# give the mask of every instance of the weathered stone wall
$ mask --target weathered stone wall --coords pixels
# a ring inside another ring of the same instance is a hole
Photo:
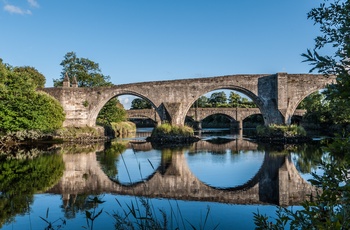
[[[180,80],[147,82],[112,86],[107,87],[85,88],[75,88],[71,87],[55,88],[45,88],[44,91],[57,98],[63,106],[66,116],[66,120],[63,126],[94,126],[99,112],[108,100],[116,96],[127,94],[138,96],[149,100],[153,105],[158,113],[161,120],[170,122],[172,124],[183,125],[185,120],[186,115],[192,104],[201,96],[214,90],[225,89],[236,90],[243,93],[251,98],[259,108],[264,118],[265,124],[278,123],[286,123],[290,122],[290,118],[300,101],[311,93],[323,87],[334,80],[321,75],[295,74],[280,73],[273,75],[235,75],[207,78],[186,79]]]

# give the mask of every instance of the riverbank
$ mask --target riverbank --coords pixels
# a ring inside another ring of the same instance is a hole
[[[194,135],[194,129],[188,126],[176,126],[168,124],[163,124],[153,129],[151,136],[146,138],[146,141],[158,144],[171,144],[175,145],[180,144],[187,144],[199,141],[201,139],[200,138]]]
[[[257,131],[257,135],[251,138],[258,142],[265,143],[289,144],[293,144],[304,143],[312,141],[312,137],[311,139],[307,134],[305,130],[302,126],[292,125],[281,125],[271,124],[273,125],[266,126],[260,125],[262,126],[257,126],[256,131]]]

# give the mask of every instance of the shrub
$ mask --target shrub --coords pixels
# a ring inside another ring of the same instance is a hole
[[[271,124],[273,125],[265,126],[261,125],[257,126],[256,131],[257,129],[257,134],[260,136],[282,136],[286,137],[301,136],[306,136],[306,132],[304,128],[302,126],[292,125],[281,125]]]
[[[192,128],[188,126],[177,126],[166,123],[156,127],[152,132],[152,137],[168,137],[166,136],[177,137],[179,136],[184,137],[189,137],[194,136],[194,132]]]

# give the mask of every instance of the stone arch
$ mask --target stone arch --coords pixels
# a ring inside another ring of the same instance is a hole
[[[224,112],[219,112],[210,114],[206,114],[206,115],[200,118],[201,123],[204,119],[205,119],[211,116],[216,115],[222,115],[226,117],[232,122],[232,121],[236,121],[236,120],[235,118],[230,115],[232,114],[227,113],[223,111]]]
[[[199,99],[199,97],[207,93],[218,90],[231,90],[236,91],[248,96],[258,107],[260,111],[262,111],[261,109],[263,105],[263,103],[259,97],[253,92],[250,90],[249,89],[234,85],[217,85],[213,84],[213,85],[203,88],[203,90],[197,90],[196,95],[190,100],[189,101],[185,109],[186,110],[185,114],[187,114],[192,105],[196,102],[195,101]]]
[[[142,94],[138,92],[127,90],[113,90],[113,88],[111,88],[109,94],[108,92],[104,98],[105,99],[99,100],[90,113],[89,119],[91,122],[91,123],[95,124],[96,122],[97,117],[100,111],[107,102],[113,98],[118,96],[125,95],[131,95],[139,97],[149,101],[153,107],[157,108],[156,107],[155,103],[145,95]]]
[[[289,107],[287,110],[285,117],[285,122],[286,124],[290,124],[291,122],[291,120],[294,114],[297,109],[298,105],[307,97],[313,93],[318,91],[324,89],[324,86],[323,88],[319,87],[321,88],[313,89],[311,90],[306,92],[298,99],[294,105]]]
[[[159,123],[161,120],[159,116],[159,115],[156,110],[152,110],[152,114],[148,113],[142,113],[142,111],[136,110],[128,110],[127,112],[129,120],[130,119],[132,119],[143,118],[152,120],[155,123]],[[131,112],[132,111],[134,112]]]

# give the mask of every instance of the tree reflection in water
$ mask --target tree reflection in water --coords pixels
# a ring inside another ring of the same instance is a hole
[[[24,214],[30,212],[30,206],[33,201],[33,195],[38,192],[46,191],[49,187],[55,184],[62,177],[64,169],[64,163],[61,154],[47,154],[47,151],[46,154],[36,157],[33,159],[24,159],[20,160],[12,159],[0,161],[0,229],[4,223],[5,224],[14,221],[14,217],[19,214],[23,215]]]

